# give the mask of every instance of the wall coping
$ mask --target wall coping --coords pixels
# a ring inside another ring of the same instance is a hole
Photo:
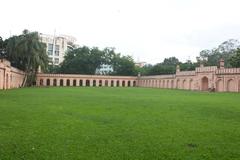
[[[38,72],[37,77],[47,77],[52,78],[56,77],[61,78],[61,77],[64,78],[91,78],[102,79],[100,78],[105,79],[134,79],[134,80],[138,78],[135,76],[112,76],[96,75],[89,75],[73,74],[49,74],[39,73]]]

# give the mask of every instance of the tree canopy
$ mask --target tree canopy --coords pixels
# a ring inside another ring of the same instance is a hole
[[[37,32],[29,32],[28,30],[24,30],[22,35],[17,36],[13,36],[6,40],[6,52],[4,53],[4,57],[8,59],[11,63],[14,66],[24,71],[25,71],[26,75],[24,79],[23,86],[27,85],[31,85],[35,80],[35,76],[39,66],[43,69],[45,69],[48,63],[48,58],[46,52],[46,48],[45,44],[41,43]]]
[[[235,68],[240,67],[240,49],[237,49],[236,54],[231,57],[230,59],[230,63],[232,67],[237,67]]]
[[[227,67],[231,67],[230,60],[231,57],[236,54],[237,47],[238,48],[240,48],[240,44],[238,40],[233,39],[229,39],[231,40],[226,41],[221,44],[216,48],[214,48],[210,50],[207,49],[200,52],[200,56],[198,57],[197,58],[198,63],[201,63],[207,66],[216,66],[220,65],[218,63],[221,58],[223,58],[225,61],[225,66]]]
[[[104,64],[112,66],[113,70],[113,72],[108,74],[115,75],[132,75],[136,74],[134,62],[131,56],[121,56],[121,54],[119,54],[115,53],[114,48],[106,48],[102,50],[96,47],[90,48],[86,46],[82,46],[84,47],[77,48],[68,52],[67,53],[63,62],[60,66],[59,72],[63,73],[80,74],[95,74],[97,68],[99,68]]]
[[[86,46],[80,48],[74,49],[71,51],[67,52],[66,56],[64,57],[65,59],[61,65],[60,69],[62,73],[81,74],[95,74],[96,69],[102,64],[105,63],[105,53],[97,48],[96,47],[92,48],[90,48]]]

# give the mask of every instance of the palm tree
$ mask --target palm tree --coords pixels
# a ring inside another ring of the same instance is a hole
[[[34,80],[35,77],[39,66],[43,69],[45,69],[48,63],[48,57],[46,53],[46,45],[41,42],[40,41],[39,37],[37,32],[30,32],[26,30],[24,30],[22,35],[9,38],[9,39],[7,47],[7,52],[9,60],[17,67],[25,71],[25,75],[24,80],[22,86],[31,85]]]

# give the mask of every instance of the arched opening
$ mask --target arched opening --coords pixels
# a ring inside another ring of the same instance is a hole
[[[57,86],[57,79],[54,79],[53,82],[53,86]]]
[[[202,85],[201,90],[204,91],[208,91],[209,88],[208,85],[209,87],[208,82],[209,84],[208,79],[207,77],[203,77],[201,83],[202,81],[202,83],[201,87]]]
[[[165,80],[163,80],[162,87],[163,88],[165,88]]]
[[[86,80],[86,85],[87,87],[90,86],[90,80]]]
[[[234,84],[234,80],[233,79],[229,79],[231,80],[228,80],[227,85],[227,91],[230,92],[234,92],[235,90]]]
[[[180,89],[180,80],[178,79],[176,83],[176,88],[179,89]]]
[[[240,92],[240,79],[238,82],[238,92]]]
[[[73,80],[73,86],[76,86],[76,80]]]
[[[105,80],[105,86],[109,87],[108,86],[108,80]]]
[[[136,81],[133,81],[133,87],[136,87]]]
[[[117,82],[117,87],[119,87],[120,83],[118,79]]]
[[[111,87],[114,87],[114,82],[115,81],[111,80]]]
[[[131,81],[128,81],[128,82],[127,86],[130,87],[131,85]]]
[[[67,84],[65,85],[70,86],[70,81],[71,80],[67,79]]]
[[[40,86],[43,86],[43,79],[40,79]]]
[[[102,84],[102,80],[99,80],[99,85],[101,88]]]
[[[46,83],[47,81],[47,86],[50,86],[50,79],[47,79]]]
[[[171,80],[171,84],[170,88],[173,88],[174,84],[174,82],[175,81]]]
[[[217,81],[216,88],[218,92],[223,92],[224,90],[224,84],[222,79],[220,79]]]
[[[60,86],[63,86],[63,79],[60,79]]]
[[[93,80],[93,85],[95,88],[96,84],[96,80]]]
[[[193,88],[193,81],[194,80],[190,79],[189,84],[189,89],[192,90],[193,90],[194,86]]]
[[[170,88],[169,85],[169,80],[167,80],[166,88]]]
[[[9,77],[7,73],[6,76],[6,89],[7,89],[10,87],[8,86],[9,84],[8,80],[9,82]]]
[[[183,80],[182,89],[187,89],[187,81],[185,80]]]
[[[83,80],[80,80],[79,82],[79,86],[83,86]]]
[[[125,81],[122,81],[122,87],[125,87]]]

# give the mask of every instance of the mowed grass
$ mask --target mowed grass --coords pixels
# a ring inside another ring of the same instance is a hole
[[[240,94],[236,93],[208,93],[174,90],[149,89],[145,88],[82,88],[32,88],[18,89],[6,91],[0,91],[0,160],[30,160],[34,159],[39,160],[75,160],[79,159],[86,160],[204,160],[240,160]]]

